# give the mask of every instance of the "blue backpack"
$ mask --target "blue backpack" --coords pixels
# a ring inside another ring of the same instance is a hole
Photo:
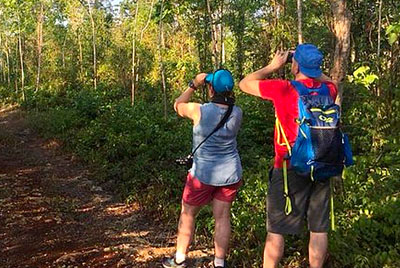
[[[287,158],[283,162],[284,195],[286,200],[285,210],[285,214],[288,215],[292,212],[291,200],[288,187],[287,172],[287,160],[290,160],[291,167],[299,174],[308,176],[314,181],[325,181],[334,176],[341,175],[345,166],[353,165],[352,153],[347,135],[343,134],[340,128],[340,107],[336,105],[330,94],[329,90],[326,84],[322,83],[320,88],[308,88],[298,81],[290,81],[299,95],[298,108],[299,112],[299,116],[296,120],[299,126],[297,136],[293,147],[289,144],[282,126],[277,118],[276,125],[278,133],[278,144],[287,146],[288,152]],[[331,194],[331,213],[332,229],[334,229],[333,198]],[[283,136],[284,142],[280,143],[280,136]]]
[[[343,170],[344,166],[349,166],[353,164],[351,149],[347,135],[343,134],[340,128],[340,107],[336,105],[330,94],[329,90],[326,84],[322,83],[320,88],[307,88],[301,82],[295,81],[291,81],[291,83],[299,94],[299,101],[298,105],[299,113],[299,118],[295,120],[299,125],[298,134],[289,156],[291,167],[301,174],[308,175],[315,181],[324,181],[334,176],[341,175]]]

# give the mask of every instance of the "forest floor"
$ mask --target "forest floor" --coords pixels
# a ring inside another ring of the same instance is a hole
[[[138,205],[121,202],[116,195],[103,189],[96,181],[95,174],[83,163],[72,154],[65,151],[57,140],[45,140],[29,128],[23,112],[13,107],[0,111],[0,267],[149,267],[161,267],[160,262],[163,256],[174,253],[176,223],[165,227],[147,212],[140,209]],[[190,252],[191,267],[208,267],[211,254],[210,249],[199,249]]]

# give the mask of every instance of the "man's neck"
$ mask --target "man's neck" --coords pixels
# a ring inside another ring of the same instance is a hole
[[[300,72],[297,74],[296,73],[295,80],[297,81],[301,80],[310,79],[309,77]]]

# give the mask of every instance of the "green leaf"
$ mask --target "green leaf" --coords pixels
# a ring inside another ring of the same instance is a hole
[[[378,76],[373,74],[371,74],[367,75],[364,79],[364,80],[366,83],[367,84],[372,84],[374,81],[379,79],[379,77]]]
[[[396,42],[398,38],[398,34],[396,33],[390,33],[389,36],[388,41],[391,46]]]
[[[362,66],[360,67],[355,71],[354,71],[353,75],[357,78],[361,78],[361,76],[368,72],[370,69],[370,67],[366,66]]]

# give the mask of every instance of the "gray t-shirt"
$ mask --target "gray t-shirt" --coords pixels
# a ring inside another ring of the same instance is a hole
[[[195,154],[192,168],[190,171],[193,176],[199,179],[202,183],[215,186],[221,186],[230,185],[239,182],[242,176],[242,169],[241,162],[237,148],[237,143],[236,139],[242,120],[242,111],[239,107],[234,106],[231,114],[225,124],[202,144]],[[200,106],[201,118],[199,123],[193,127],[193,150],[209,135],[223,118],[228,108],[223,108],[213,103],[207,103]]]

